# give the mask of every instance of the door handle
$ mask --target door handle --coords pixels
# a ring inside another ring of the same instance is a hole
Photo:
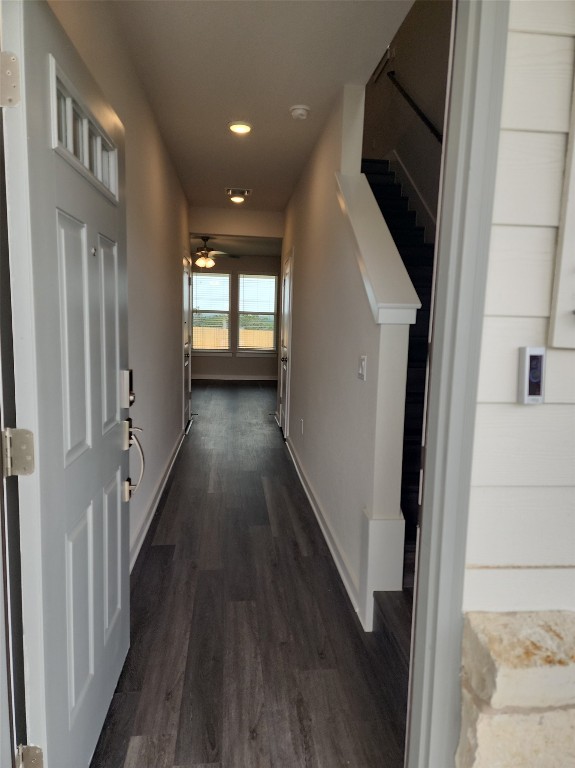
[[[142,428],[133,427],[130,418],[124,422],[124,440],[127,434],[127,443],[124,444],[124,449],[129,449],[133,444],[136,448],[140,458],[140,473],[136,482],[132,483],[130,476],[123,483],[123,501],[128,502],[133,494],[141,484],[145,470],[145,458],[141,444],[135,433],[137,431],[142,432]]]

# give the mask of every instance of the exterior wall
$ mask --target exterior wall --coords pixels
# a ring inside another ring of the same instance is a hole
[[[543,406],[516,405],[519,346],[545,346],[547,342],[552,286],[573,85],[575,42],[575,2],[520,2],[511,3],[506,74],[480,372],[465,578],[464,611],[513,611],[575,608],[575,351],[547,349],[546,396]]]
[[[253,353],[233,351],[213,354],[192,352],[191,371],[191,379],[219,379],[270,380],[277,379],[278,365],[278,353]],[[228,272],[234,277],[241,273],[264,274],[274,274],[278,276],[278,292],[279,288],[280,257],[266,256],[242,256],[239,260],[219,256],[214,270],[222,272]],[[230,318],[230,330],[232,339],[236,338],[237,326],[233,314]],[[232,295],[236,289],[236,281],[232,278]],[[279,293],[276,305],[279,309]],[[232,298],[232,308],[236,304]]]
[[[134,374],[136,402],[131,411],[134,424],[144,429],[141,438],[146,458],[146,471],[142,485],[131,501],[130,535],[131,557],[133,562],[158,499],[166,472],[183,431],[182,368],[182,258],[188,251],[188,205],[173,166],[167,154],[144,92],[125,50],[109,4],[96,2],[64,2],[53,0],[51,7],[125,126],[128,269],[129,355]],[[134,466],[133,477],[139,470],[139,466]]]
[[[533,406],[517,405],[518,348],[547,345],[569,129],[573,130],[572,99],[575,64],[575,2],[511,2],[502,117],[480,369],[464,589],[465,624],[462,653],[463,690],[461,732],[456,768],[486,768],[496,763],[503,768],[560,768],[575,761],[575,672],[573,646],[575,622],[575,350],[547,348],[546,403]]]

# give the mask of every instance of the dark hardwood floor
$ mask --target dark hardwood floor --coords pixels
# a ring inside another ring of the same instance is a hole
[[[361,629],[292,464],[275,419],[276,387],[254,384],[231,385],[206,383],[193,388],[194,422],[183,446],[131,579],[131,648],[90,768],[402,768],[406,702],[396,694],[396,670],[387,663],[376,638]]]

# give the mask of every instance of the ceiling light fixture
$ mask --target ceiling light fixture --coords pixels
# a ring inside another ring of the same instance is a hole
[[[203,245],[198,247],[195,254],[197,257],[193,264],[201,268],[211,269],[216,264],[212,256],[215,255],[227,255],[225,252],[216,250],[212,248],[208,247],[208,241],[211,237],[208,235],[204,235],[202,236],[190,236],[193,237],[197,237],[202,241]]]
[[[251,194],[251,190],[243,188],[226,188],[225,192],[231,201],[236,204],[240,204],[244,202],[247,197]]]
[[[291,115],[294,120],[306,120],[310,111],[310,107],[306,105],[302,104],[297,104],[299,105],[294,105],[289,108]]]
[[[231,121],[228,126],[230,131],[236,134],[241,135],[245,135],[251,132],[252,127],[249,123],[242,121]]]

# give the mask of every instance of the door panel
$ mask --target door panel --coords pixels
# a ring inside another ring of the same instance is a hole
[[[45,3],[30,2],[1,4],[4,45],[20,57],[24,74],[22,103],[4,115],[13,287],[14,327],[19,329],[14,346],[18,423],[35,431],[37,472],[20,481],[24,632],[26,641],[28,739],[43,749],[45,768],[88,768],[129,644],[129,600],[128,505],[122,501],[122,483],[128,474],[128,454],[123,448],[119,394],[120,369],[127,369],[127,330],[124,202],[113,191],[123,188],[123,129]],[[55,131],[57,108],[67,97],[70,126]],[[92,138],[82,147],[82,136]]]
[[[101,348],[100,357],[102,365],[102,415],[103,419],[102,428],[104,433],[113,427],[119,420],[119,382],[118,378],[120,349],[119,322],[118,269],[117,244],[100,234],[98,248],[100,279],[101,333]]]
[[[88,389],[89,373],[89,331],[87,317],[87,261],[85,224],[58,210],[57,217],[57,233],[60,291],[60,343],[62,351],[62,365],[64,382],[63,409],[65,440],[65,463],[69,464],[89,448],[90,436]]]

